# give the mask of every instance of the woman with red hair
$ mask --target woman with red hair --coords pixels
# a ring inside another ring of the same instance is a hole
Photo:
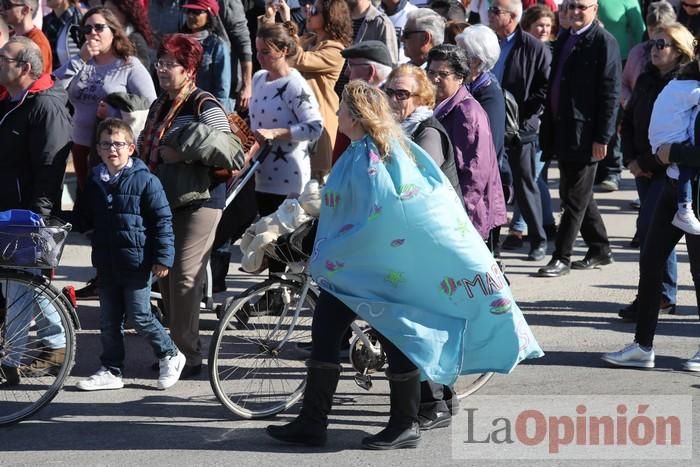
[[[218,101],[212,95],[196,87],[196,74],[204,52],[198,40],[185,34],[173,34],[165,37],[159,47],[155,66],[162,94],[151,106],[139,146],[139,153],[162,183],[172,210],[175,239],[175,261],[169,275],[159,281],[172,338],[187,360],[180,379],[194,376],[200,372],[202,359],[199,335],[199,305],[205,270],[225,201],[225,184],[213,175],[213,168],[240,169],[243,164],[243,155],[239,140],[231,133],[226,114]]]

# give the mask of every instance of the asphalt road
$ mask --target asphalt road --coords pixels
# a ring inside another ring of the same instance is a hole
[[[290,420],[298,408],[271,420],[245,421],[230,415],[214,397],[204,371],[198,380],[182,381],[168,391],[156,391],[150,348],[137,335],[127,335],[126,387],[122,390],[86,393],[75,390],[76,381],[90,375],[99,365],[98,302],[83,302],[78,309],[83,329],[78,333],[78,352],[75,367],[63,391],[51,404],[32,419],[11,427],[0,428],[0,465],[179,465],[226,464],[263,466],[274,465],[620,465],[700,465],[700,412],[678,407],[693,426],[692,434],[683,432],[693,440],[692,459],[657,461],[646,455],[641,459],[594,460],[600,453],[595,446],[585,451],[584,459],[573,460],[551,453],[529,460],[507,459],[511,454],[501,449],[480,456],[454,457],[453,448],[460,445],[469,416],[463,409],[455,418],[455,428],[425,432],[419,449],[375,453],[358,449],[363,436],[379,431],[388,416],[388,386],[382,376],[369,393],[356,386],[349,369],[343,373],[332,414],[328,446],[318,450],[277,444],[265,437],[263,426]],[[684,243],[679,248],[679,280],[678,315],[661,317],[656,340],[657,369],[645,371],[610,368],[600,360],[600,352],[616,350],[632,340],[633,325],[622,323],[617,317],[618,308],[632,300],[636,291],[638,251],[630,248],[636,214],[628,205],[636,196],[632,179],[624,178],[621,191],[596,195],[613,245],[615,264],[591,271],[574,271],[566,277],[551,279],[536,278],[532,274],[549,259],[538,263],[523,261],[528,249],[503,254],[515,296],[546,355],[541,359],[525,362],[509,375],[497,375],[478,395],[496,396],[505,403],[544,409],[559,396],[569,396],[584,403],[595,404],[605,394],[621,400],[663,399],[665,395],[692,396],[693,402],[700,402],[700,374],[680,371],[682,363],[698,349],[700,328]],[[79,235],[72,235],[56,279],[60,286],[68,283],[80,286],[91,276],[88,245]],[[261,278],[242,274],[232,266],[228,283],[230,295]],[[201,316],[205,344],[216,325],[215,315],[208,313]],[[462,409],[487,407],[467,399]],[[586,247],[579,241],[575,255],[583,256]]]

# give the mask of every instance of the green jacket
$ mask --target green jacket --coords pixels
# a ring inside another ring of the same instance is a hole
[[[638,0],[598,0],[598,17],[605,27],[615,38],[619,43],[622,61],[626,60],[630,49],[642,40],[646,28],[641,12],[640,6]]]

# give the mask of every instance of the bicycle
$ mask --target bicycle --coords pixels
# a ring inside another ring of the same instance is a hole
[[[308,257],[301,245],[311,228],[308,223],[266,248],[265,256],[287,264],[288,270],[251,287],[224,304],[219,323],[210,343],[208,364],[210,384],[217,398],[227,410],[245,419],[254,419],[272,416],[288,409],[302,397],[305,387],[306,369],[303,357],[307,356],[311,335],[311,324],[318,294],[311,277],[305,269]],[[353,334],[348,352],[349,361],[356,372],[354,379],[357,385],[367,391],[372,388],[372,374],[381,370],[387,361],[375,330],[368,326],[362,326],[356,321],[351,326]],[[494,374],[490,373],[460,376],[455,387],[457,398],[461,399],[477,391],[487,383]]]
[[[49,403],[61,389],[73,366],[76,349],[75,331],[81,327],[75,310],[75,301],[51,285],[51,276],[45,275],[40,271],[57,267],[60,259],[65,241],[72,226],[62,222],[55,226],[3,225],[0,229],[0,363],[0,426],[16,423],[33,415]],[[62,362],[46,359],[52,349],[46,344],[50,339],[54,345],[64,343],[65,353]],[[19,382],[14,384],[12,375],[19,376]]]

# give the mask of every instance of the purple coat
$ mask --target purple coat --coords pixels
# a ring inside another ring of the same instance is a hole
[[[488,238],[491,229],[507,224],[506,206],[499,171],[496,153],[493,143],[487,114],[465,87],[461,86],[455,95],[436,108],[435,116],[445,128],[453,143],[459,182],[468,214],[475,228],[484,239]]]

